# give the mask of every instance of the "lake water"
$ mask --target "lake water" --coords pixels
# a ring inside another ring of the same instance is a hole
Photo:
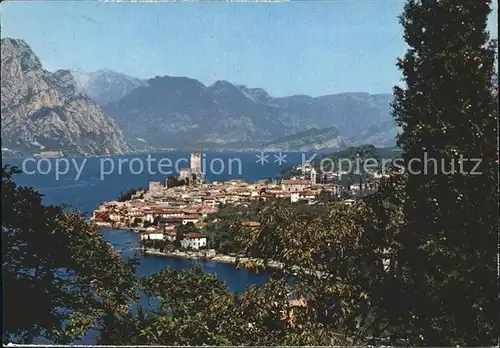
[[[143,275],[148,275],[159,271],[169,266],[176,270],[181,270],[191,268],[196,266],[201,267],[206,273],[216,273],[218,278],[226,282],[230,291],[240,293],[244,292],[247,286],[251,285],[255,285],[259,286],[265,284],[267,278],[265,275],[249,272],[243,269],[237,270],[233,264],[201,260],[195,260],[171,257],[164,257],[145,255],[147,256],[141,256],[138,274]],[[139,242],[140,236],[135,232],[115,230],[111,229],[103,228],[102,232],[104,236],[114,247],[124,249],[122,255],[126,256],[139,252]]]
[[[188,168],[189,153],[177,152],[104,157],[70,158],[66,164],[62,159],[25,160],[21,159],[4,160],[3,164],[15,165],[27,171],[14,177],[14,181],[19,185],[33,187],[44,195],[44,204],[53,204],[70,203],[76,210],[89,215],[103,202],[117,199],[120,193],[132,188],[148,187],[149,181],[158,180],[163,181],[169,174],[168,163],[172,168],[172,174],[177,174],[176,166]],[[206,177],[209,181],[226,181],[232,179],[242,179],[250,183],[263,178],[275,178],[284,166],[297,165],[311,158],[312,154],[286,153],[285,162],[277,163],[278,154],[268,153],[260,163],[256,153],[207,153],[203,158]],[[230,291],[241,293],[250,285],[260,286],[266,283],[267,276],[237,269],[231,264],[217,262],[153,256],[141,256],[138,274],[147,275],[160,271],[169,266],[177,270],[188,269],[198,265],[207,273],[215,273],[219,279],[225,281]],[[113,246],[125,250],[122,254],[126,257],[139,252],[140,235],[134,232],[102,228],[101,233]],[[90,331],[83,339],[73,343],[78,344],[96,344],[97,332]],[[35,343],[42,344],[50,343],[43,339],[37,339]],[[166,167],[158,168],[160,160]],[[147,168],[148,157],[152,165]],[[58,165],[59,175],[55,174]],[[141,302],[145,302],[144,297]]]
[[[117,199],[121,192],[132,188],[147,187],[150,180],[158,180],[163,181],[168,174],[170,162],[172,173],[176,174],[176,167],[188,167],[189,153],[176,152],[104,157],[83,157],[68,159],[68,164],[59,159],[46,159],[35,161],[24,161],[26,172],[15,176],[15,182],[19,185],[30,186],[40,191],[44,196],[44,204],[55,204],[68,203],[80,211],[89,215],[103,202]],[[284,166],[301,164],[304,158],[309,159],[311,154],[304,155],[300,153],[284,153],[286,162],[278,163],[278,154],[267,153],[264,161],[258,162],[260,154],[250,153],[206,153],[202,158],[207,180],[212,181],[225,181],[236,178],[251,182],[264,178],[275,178]],[[142,256],[138,272],[144,276],[161,270],[168,266],[178,270],[190,268],[196,264],[208,272],[217,274],[220,279],[225,281],[232,292],[243,292],[248,285],[263,285],[267,276],[250,273],[244,270],[237,270],[234,265],[215,262],[153,256]],[[102,229],[103,235],[115,248],[127,248],[126,255],[139,250],[139,235],[133,232]],[[23,169],[23,159],[5,160],[3,164],[11,164]],[[60,175],[56,177],[57,165]],[[151,165],[147,167],[148,157]],[[143,172],[139,170],[142,162]],[[158,168],[160,162],[165,166]]]

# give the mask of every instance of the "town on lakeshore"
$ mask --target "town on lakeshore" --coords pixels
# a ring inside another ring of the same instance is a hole
[[[375,176],[369,184],[351,184],[346,188],[336,183],[337,174],[343,174],[335,172],[320,176],[311,164],[307,163],[294,168],[294,173],[301,173],[288,179],[278,180],[263,179],[253,183],[248,183],[238,179],[225,182],[207,182],[202,170],[201,153],[192,153],[190,157],[190,167],[181,169],[178,177],[167,177],[163,184],[159,181],[150,181],[148,189],[132,190],[125,196],[116,201],[105,202],[93,212],[92,219],[98,226],[140,232],[143,253],[149,254],[195,258],[205,258],[224,262],[236,262],[236,255],[219,255],[211,244],[209,236],[203,233],[209,217],[216,215],[221,206],[230,205],[237,208],[244,209],[254,202],[278,199],[289,201],[290,203],[314,205],[326,200],[335,200],[347,205],[354,203],[357,191],[374,189],[379,177]],[[258,228],[261,224],[257,221],[248,220],[241,224],[247,228]],[[173,248],[163,248],[164,243],[170,244]]]

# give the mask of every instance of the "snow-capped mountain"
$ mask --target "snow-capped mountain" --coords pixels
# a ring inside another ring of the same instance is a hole
[[[102,69],[97,71],[88,73],[75,71],[71,71],[72,74],[76,82],[78,92],[86,95],[95,101],[98,105],[102,106],[107,104],[116,102],[124,96],[130,93],[137,87],[145,86],[147,82],[146,81],[106,69]]]

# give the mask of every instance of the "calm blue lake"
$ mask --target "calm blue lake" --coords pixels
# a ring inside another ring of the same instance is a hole
[[[104,157],[78,157],[69,159],[67,164],[60,159],[26,160],[21,159],[7,160],[3,164],[9,164],[24,168],[27,172],[14,177],[17,184],[35,188],[44,194],[44,204],[55,204],[68,203],[80,211],[86,213],[90,216],[93,210],[104,201],[115,200],[121,192],[133,188],[146,187],[151,180],[164,180],[168,174],[177,174],[177,169],[189,167],[189,153],[179,152],[160,153]],[[263,178],[275,178],[284,166],[296,165],[311,158],[312,154],[290,153],[283,153],[281,157],[286,161],[278,164],[278,153],[266,153],[264,159],[258,163],[260,154],[252,153],[206,153],[202,158],[204,170],[209,181],[226,181],[232,179],[242,179],[250,183]],[[231,291],[242,292],[250,284],[260,285],[265,283],[266,277],[262,275],[251,274],[243,270],[237,270],[233,265],[213,262],[151,256],[142,256],[138,274],[144,275],[156,272],[170,266],[178,270],[190,268],[196,263],[209,273],[217,273],[218,277],[226,282]],[[103,236],[115,247],[136,251],[139,247],[139,235],[133,232],[102,229]]]

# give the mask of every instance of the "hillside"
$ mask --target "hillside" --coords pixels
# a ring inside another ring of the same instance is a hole
[[[401,149],[395,146],[387,147],[377,147],[371,144],[363,144],[363,145],[346,148],[316,157],[311,163],[318,173],[330,173],[336,171],[347,171],[344,176],[346,178],[358,178],[359,174],[354,173],[357,167],[364,177],[367,173],[364,172],[364,163],[367,163],[366,169],[375,170],[381,169],[383,165],[388,165],[388,162],[397,158],[401,155]],[[285,178],[303,174],[296,168],[288,167],[281,170],[281,175]],[[356,162],[359,161],[359,166]]]
[[[268,151],[310,151],[322,149],[338,149],[345,145],[336,126],[322,129],[314,128],[291,135],[280,138],[264,144],[264,148]]]
[[[1,40],[1,122],[2,154],[30,155],[41,151],[56,150],[69,155],[94,155],[123,153],[129,149],[113,120],[105,116],[95,102],[89,98],[77,93],[74,80],[70,72],[66,70],[59,70],[54,73],[44,70],[38,58],[24,41],[5,38]]]
[[[393,142],[396,126],[389,111],[391,95],[371,95],[367,93],[345,93],[320,97],[300,96],[273,98],[263,89],[236,85],[226,81],[218,81],[208,87],[197,80],[184,77],[158,76],[147,81],[146,85],[136,88],[116,102],[103,107],[104,112],[114,119],[117,124],[124,132],[129,142],[137,147],[200,149],[261,149],[263,145],[313,128],[322,129],[334,126],[349,145],[356,145],[363,142],[355,136],[363,134],[363,138],[374,137],[374,144]],[[315,147],[314,141],[309,145],[305,138],[304,144],[283,144],[283,146],[302,147]],[[335,148],[339,146],[339,140],[325,141],[324,146]]]
[[[71,73],[75,79],[77,91],[91,98],[100,106],[116,102],[124,96],[129,94],[136,88],[147,85],[146,81],[106,69],[88,73],[73,71]]]

